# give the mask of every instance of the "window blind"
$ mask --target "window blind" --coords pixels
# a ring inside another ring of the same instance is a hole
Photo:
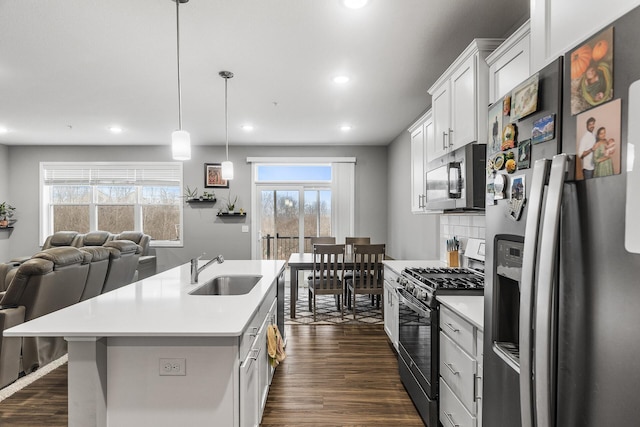
[[[120,162],[112,164],[104,163],[89,163],[85,162],[79,163],[60,163],[56,162],[48,163],[42,162],[41,167],[44,185],[58,185],[73,184],[96,185],[107,184],[112,185],[116,184],[131,185],[181,185],[182,169],[183,164],[178,162],[135,163],[131,162]]]

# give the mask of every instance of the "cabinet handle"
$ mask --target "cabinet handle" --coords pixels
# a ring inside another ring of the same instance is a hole
[[[445,323],[445,325],[449,327],[452,331],[456,333],[459,332],[459,329],[455,328],[451,323]]]
[[[449,128],[448,141],[449,139],[449,147],[452,147],[453,146],[452,139],[451,137],[453,132],[454,132],[453,129]]]
[[[445,139],[447,135],[447,133],[443,131],[442,146],[443,150],[446,150],[447,149],[447,145],[445,141]]]
[[[482,377],[477,375],[475,375],[474,382],[474,391],[475,401],[480,400],[482,399],[481,392],[481,383]],[[481,381],[476,381],[479,380]]]
[[[459,373],[459,371],[454,370],[452,366],[453,365],[449,363],[445,363],[445,365],[454,375],[458,375]]]
[[[448,413],[445,412],[445,416],[446,416],[450,424],[455,427],[459,427],[459,424],[457,424],[453,421],[452,414]]]
[[[251,359],[256,360],[257,360],[259,355],[259,351],[258,349],[254,349],[253,351],[252,349],[252,355],[250,357]]]
[[[259,328],[258,327],[254,327],[252,328],[253,332],[250,332],[249,336],[252,337],[256,337],[258,333]]]

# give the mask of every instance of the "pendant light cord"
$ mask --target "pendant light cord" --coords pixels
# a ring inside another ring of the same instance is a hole
[[[182,99],[181,94],[181,84],[180,61],[180,36],[179,13],[179,8],[180,0],[175,0],[176,4],[176,17],[177,39],[177,74],[178,96],[179,130],[182,130],[182,108],[181,103]]]
[[[226,156],[227,162],[229,159],[228,152],[229,148],[228,143],[228,92],[227,90],[228,78],[225,78],[225,128],[226,150]]]

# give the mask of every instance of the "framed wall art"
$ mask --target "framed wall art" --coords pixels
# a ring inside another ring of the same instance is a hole
[[[222,179],[222,168],[221,163],[205,163],[205,182],[204,184],[205,188],[229,188],[229,184],[228,180]]]

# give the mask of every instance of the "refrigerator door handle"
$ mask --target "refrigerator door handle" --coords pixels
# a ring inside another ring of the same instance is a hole
[[[568,159],[566,154],[561,154],[553,157],[549,179],[542,228],[540,247],[540,259],[537,274],[535,326],[534,344],[535,352],[534,368],[535,400],[536,404],[535,415],[537,427],[552,427],[554,423],[554,393],[552,389],[554,382],[554,338],[553,323],[555,302],[556,270],[557,263],[559,230],[562,197],[565,178],[565,171]]]
[[[535,268],[537,261],[537,252],[540,220],[542,213],[544,190],[551,164],[551,160],[545,159],[539,159],[534,165],[529,199],[527,203],[529,207],[525,231],[523,254],[523,261],[520,285],[520,317],[519,344],[520,374],[521,420],[522,427],[533,427],[532,370],[532,321],[534,296]]]

